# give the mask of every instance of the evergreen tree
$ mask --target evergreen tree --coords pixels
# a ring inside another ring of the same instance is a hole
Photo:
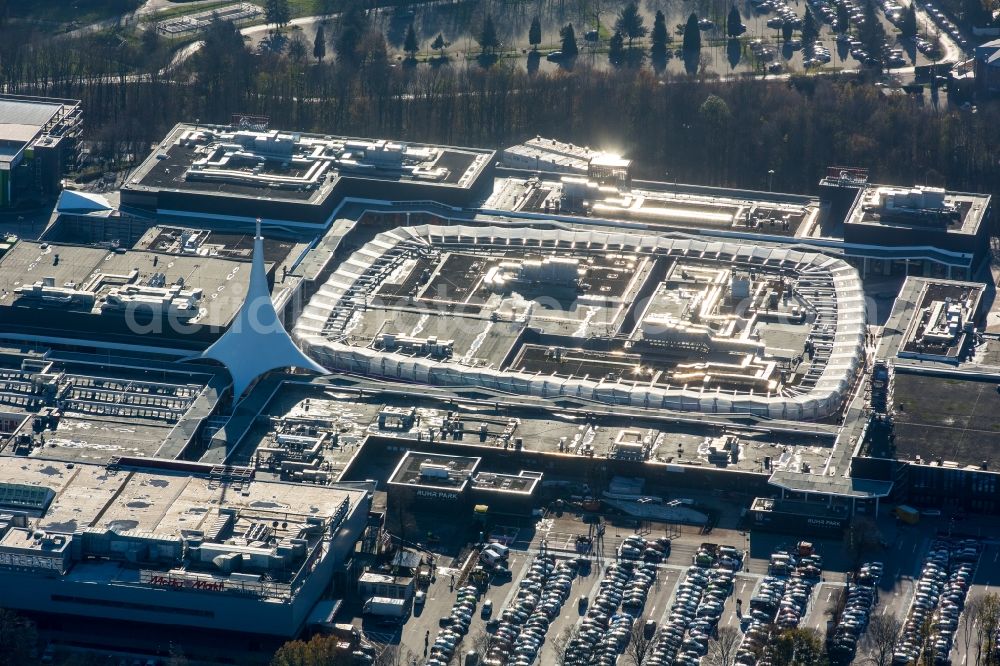
[[[368,30],[367,18],[364,11],[359,4],[352,2],[341,17],[340,33],[335,46],[338,59],[345,64],[356,64],[359,56],[359,47],[362,37]]]
[[[571,22],[560,30],[561,44],[561,52],[565,58],[572,58],[578,56],[578,48],[575,35],[575,31]]]
[[[687,52],[697,52],[701,50],[701,38],[700,29],[698,23],[698,18],[696,14],[692,12],[689,17],[685,25],[683,36],[683,50]]]
[[[727,18],[726,27],[728,36],[732,38],[738,37],[744,33],[746,29],[742,23],[740,13],[735,3],[731,8]]]
[[[439,33],[431,44],[431,48],[439,52],[439,57],[443,59],[445,54],[444,52],[447,45],[444,38],[442,33]]]
[[[787,42],[791,40],[793,36],[794,32],[794,27],[792,23],[788,21],[782,22],[781,31],[781,36],[783,41]]]
[[[816,40],[818,36],[818,28],[811,9],[807,7],[803,18],[803,22],[801,30],[801,37],[803,46],[810,47]]]
[[[409,58],[411,59],[415,58],[416,54],[419,50],[419,44],[413,24],[411,23],[408,28],[406,35],[405,34],[403,49],[407,53]]]
[[[291,18],[291,14],[288,0],[267,0],[265,6],[265,16],[268,24],[273,24],[280,28],[288,24]]]
[[[146,54],[152,54],[159,50],[162,43],[159,32],[155,29],[146,29],[141,34],[140,40],[142,51]]]
[[[911,4],[904,8],[900,27],[902,36],[906,38],[912,38],[916,36],[918,31],[915,8],[911,1]]]
[[[316,35],[314,40],[313,49],[313,56],[316,60],[321,62],[324,58],[326,54],[326,42],[324,25],[320,24],[317,29]]]
[[[617,64],[621,62],[624,52],[624,38],[621,33],[616,31],[609,40],[609,59],[612,63]]]
[[[665,16],[662,11],[658,10],[655,16],[653,28],[651,34],[651,40],[652,44],[651,51],[654,55],[662,56],[666,53],[667,45],[670,40],[670,36],[665,23]]]
[[[772,646],[775,663],[791,666],[825,666],[829,664],[822,640],[815,629],[797,628],[793,629],[785,629],[779,633]]]
[[[493,19],[491,15],[487,15],[484,20],[480,34],[477,40],[482,50],[483,54],[489,53],[493,54],[500,45]]]
[[[533,50],[537,50],[538,45],[542,42],[542,34],[539,16],[535,16],[532,20],[529,29],[528,41]]]
[[[630,50],[635,39],[643,38],[647,33],[643,18],[639,12],[636,2],[630,2],[620,12],[615,25],[615,31],[622,34],[627,39]]]
[[[883,48],[886,42],[885,31],[883,26],[876,13],[874,6],[874,0],[867,0],[864,4],[864,21],[859,32],[859,38],[868,54],[878,62],[875,64],[880,64],[883,56]]]
[[[846,33],[850,27],[850,19],[846,3],[841,2],[837,5],[836,14],[836,32],[841,33]]]

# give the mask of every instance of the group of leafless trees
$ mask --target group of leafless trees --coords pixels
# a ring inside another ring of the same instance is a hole
[[[1000,656],[996,642],[997,632],[1000,628],[1000,595],[989,592],[969,597],[963,611],[955,643],[962,647],[967,657],[967,666],[995,666],[1000,663]],[[892,662],[896,644],[903,630],[903,620],[893,615],[877,613],[872,616],[859,647],[858,659],[871,666],[889,666]],[[923,657],[933,664],[933,650],[927,649]],[[926,627],[924,632],[929,640],[931,632],[930,627]]]
[[[340,57],[292,59],[280,53],[252,51],[231,25],[220,23],[204,35],[205,47],[183,63],[170,68],[171,50],[154,38],[142,40],[113,33],[55,39],[28,30],[0,29],[0,86],[10,92],[82,98],[95,154],[117,163],[142,156],[177,121],[227,122],[234,111],[270,116],[274,127],[492,147],[499,147],[539,134],[616,149],[634,158],[640,176],[716,185],[763,188],[772,169],[774,189],[811,193],[828,164],[867,166],[877,182],[944,184],[954,189],[1000,193],[1000,107],[982,103],[975,113],[900,96],[889,96],[857,76],[800,78],[778,82],[752,80],[724,81],[658,77],[651,71],[602,71],[580,64],[571,71],[530,74],[516,66],[455,63],[441,66],[400,67],[389,61],[382,33],[361,30],[348,62]],[[331,21],[330,34],[337,35],[336,21]]]
[[[1000,595],[992,592],[972,597],[967,602],[963,612],[959,638],[963,641],[963,646],[972,666],[990,665],[995,666],[1000,663],[1000,646],[996,644],[997,634],[1000,629]],[[976,658],[972,665],[973,653]]]
[[[637,620],[633,625],[623,655],[622,663],[632,666],[643,666],[652,655],[658,637],[655,633],[647,633],[643,622]],[[577,633],[577,627],[571,626],[550,639],[551,643],[551,658],[556,666],[564,666],[567,662],[567,647],[571,644]]]

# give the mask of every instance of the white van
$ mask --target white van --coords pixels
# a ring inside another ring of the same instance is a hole
[[[479,557],[480,561],[492,567],[502,561],[502,555],[488,548],[482,551]]]

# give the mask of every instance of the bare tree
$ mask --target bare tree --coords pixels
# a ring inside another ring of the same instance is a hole
[[[630,663],[634,666],[642,666],[650,655],[655,641],[654,636],[646,634],[644,623],[637,620],[633,624],[629,637],[629,641],[626,647],[625,654]]]
[[[554,666],[565,666],[567,662],[566,652],[568,647],[576,637],[578,632],[578,627],[574,625],[567,628],[562,632],[551,640]]]
[[[871,620],[861,642],[862,653],[864,662],[873,666],[888,666],[893,660],[894,647],[903,627],[902,621],[894,615],[884,614],[877,614],[872,616]]]
[[[932,630],[932,618],[928,617],[924,621],[921,632],[923,639],[921,652],[917,662],[918,666],[934,666],[937,659],[937,650],[934,643],[934,633]]]
[[[1000,595],[990,592],[979,598],[977,614],[975,625],[976,655],[976,666],[985,663],[991,663],[997,646],[995,640],[997,628],[1000,623]]]
[[[845,588],[838,587],[832,589],[829,604],[825,610],[825,614],[834,625],[838,624],[846,607],[846,599]]]
[[[961,615],[962,638],[966,655],[971,655],[978,628],[980,615],[983,609],[985,596],[981,595],[968,598]]]
[[[397,643],[385,644],[377,655],[374,662],[375,666],[408,666],[414,658],[412,651],[405,647]]]
[[[489,657],[491,651],[501,643],[496,635],[488,632],[481,628],[472,641],[472,648],[479,656],[481,664]]]
[[[739,631],[735,627],[729,626],[718,627],[717,636],[711,639],[709,643],[707,657],[709,666],[733,666],[741,641],[741,636]]]
[[[878,548],[881,542],[881,534],[877,525],[874,521],[868,518],[855,518],[846,531],[844,538],[846,550],[851,557],[855,568],[860,565],[864,556]]]

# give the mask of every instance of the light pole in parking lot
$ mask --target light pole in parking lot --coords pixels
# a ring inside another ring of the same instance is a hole
[[[768,172],[768,191],[771,192],[772,188],[773,176],[775,172],[773,169],[769,169]]]

